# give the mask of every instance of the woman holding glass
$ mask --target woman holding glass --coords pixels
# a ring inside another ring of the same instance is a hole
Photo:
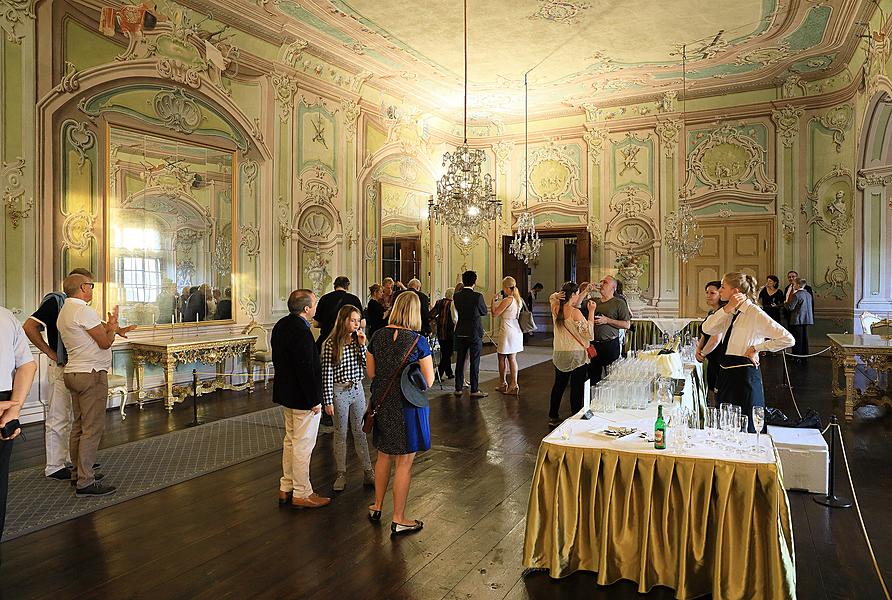
[[[549,426],[554,427],[560,424],[559,411],[562,398],[568,383],[570,384],[570,404],[572,415],[583,408],[584,387],[588,379],[589,358],[587,349],[594,337],[594,327],[595,309],[588,310],[587,320],[577,305],[588,289],[588,284],[584,283],[581,287],[574,282],[566,282],[559,291],[549,298],[554,322],[553,353],[553,363],[555,367],[555,379],[550,397]],[[586,301],[594,305],[594,299]]]
[[[704,321],[701,331],[710,335],[723,335],[719,347],[725,351],[719,369],[717,384],[717,402],[734,404],[740,406],[742,415],[751,416],[753,407],[765,405],[761,374],[759,368],[759,352],[765,351],[776,352],[792,346],[794,342],[793,336],[755,304],[753,296],[757,284],[751,275],[737,272],[725,274],[719,289],[720,298],[728,303]],[[748,428],[750,432],[755,431],[751,423]]]

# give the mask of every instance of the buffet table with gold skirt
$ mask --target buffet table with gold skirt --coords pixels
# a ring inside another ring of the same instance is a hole
[[[624,578],[636,582],[641,594],[660,584],[675,589],[677,598],[690,598],[711,593],[715,599],[795,598],[794,546],[788,503],[779,466],[769,435],[760,436],[764,452],[760,458],[723,456],[724,451],[701,445],[689,451],[653,450],[653,444],[636,436],[615,440],[592,431],[599,416],[613,423],[624,422],[621,412],[596,415],[594,422],[573,419],[560,426],[570,428],[554,430],[540,445],[529,502],[523,556],[524,568],[548,570],[550,577],[561,578],[580,570],[596,572],[598,584],[607,585]]]

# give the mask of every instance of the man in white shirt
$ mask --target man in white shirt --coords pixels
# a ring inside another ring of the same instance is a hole
[[[30,342],[48,357],[47,378],[45,401],[46,410],[45,427],[45,440],[46,460],[45,475],[49,478],[66,481],[71,479],[69,445],[70,431],[72,419],[71,399],[63,378],[64,366],[67,360],[66,350],[58,334],[57,319],[66,297],[62,292],[49,292],[43,299],[39,307],[23,324],[24,331]],[[77,274],[93,277],[89,270],[79,268],[71,271],[68,275]],[[42,332],[46,333],[45,341]]]
[[[22,327],[11,312],[0,306],[0,536],[2,533],[5,522],[9,467],[13,441],[21,432],[18,422],[20,411],[31,387],[38,366],[32,356]],[[2,428],[7,427],[13,431],[2,432]]]
[[[92,300],[94,284],[91,278],[80,274],[74,274],[64,278],[63,289],[67,297],[58,317],[57,327],[68,354],[64,372],[64,382],[71,394],[74,417],[70,441],[70,452],[73,465],[71,475],[72,481],[76,482],[76,496],[81,497],[103,496],[114,493],[116,487],[100,483],[101,476],[96,476],[93,467],[105,424],[105,413],[108,391],[107,374],[111,367],[112,356],[111,347],[117,334],[124,336],[136,326],[118,328],[118,306],[108,317],[108,321],[103,323],[96,312],[86,305]]]

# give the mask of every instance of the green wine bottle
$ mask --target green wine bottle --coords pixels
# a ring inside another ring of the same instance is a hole
[[[662,403],[658,407],[658,415],[655,424],[654,447],[656,449],[666,449],[666,425],[663,418]]]

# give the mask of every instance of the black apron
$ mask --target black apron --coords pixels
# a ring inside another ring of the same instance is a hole
[[[734,404],[741,407],[741,416],[748,416],[748,430],[751,434],[755,432],[752,421],[752,406],[765,406],[763,385],[759,367],[754,364],[745,356],[727,354],[727,347],[738,312],[733,317],[730,325],[717,349],[721,349],[722,357],[717,380],[717,402]]]

